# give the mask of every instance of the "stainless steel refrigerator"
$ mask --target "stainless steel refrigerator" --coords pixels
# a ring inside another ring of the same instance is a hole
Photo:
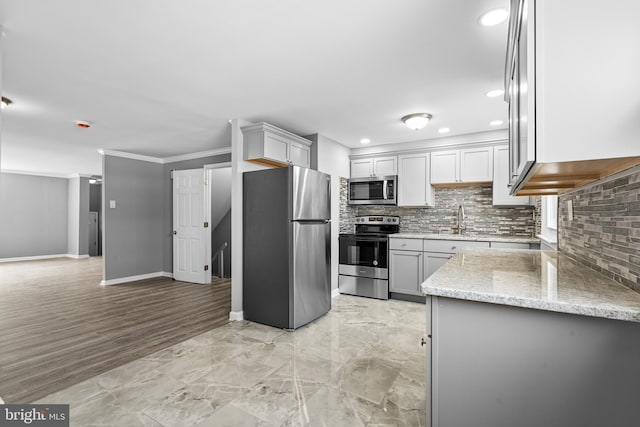
[[[328,312],[331,308],[330,253],[330,176],[317,171],[296,166],[244,173],[243,178],[243,313],[245,319],[285,329],[295,329],[306,324]]]

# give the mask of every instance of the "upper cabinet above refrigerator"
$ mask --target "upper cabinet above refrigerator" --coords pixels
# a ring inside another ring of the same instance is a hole
[[[618,0],[613,7],[605,7],[602,3],[577,0],[512,0],[505,74],[505,95],[509,104],[510,176],[511,193],[521,195],[555,194],[587,183],[640,163],[640,125],[638,119],[640,100],[640,56],[636,55],[640,38],[640,3],[636,0]]]
[[[262,122],[260,123],[243,127],[242,129],[245,147],[244,159],[250,161],[271,166],[282,166],[295,165],[309,168],[310,164],[311,150],[311,141],[287,131],[266,123]]]

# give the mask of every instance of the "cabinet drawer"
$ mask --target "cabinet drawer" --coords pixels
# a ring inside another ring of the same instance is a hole
[[[528,243],[505,242],[491,242],[491,247],[494,248],[516,249],[529,249],[530,247]]]
[[[457,253],[460,249],[467,248],[490,248],[490,243],[488,242],[471,241],[455,240],[424,240],[424,251],[434,252],[453,253]]]
[[[398,238],[389,238],[389,248],[392,250],[400,250],[423,251],[423,246],[422,239]]]

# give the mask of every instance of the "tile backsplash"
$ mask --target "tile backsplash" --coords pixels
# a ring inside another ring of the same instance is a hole
[[[396,215],[400,216],[400,224],[401,232],[444,233],[451,233],[456,221],[457,211],[460,204],[464,206],[465,214],[466,234],[500,235],[515,236],[531,236],[539,233],[539,202],[533,206],[515,207],[492,207],[492,185],[484,185],[444,187],[435,187],[435,206],[428,208],[412,208],[393,206],[376,205],[360,206],[351,206],[347,204],[347,179],[341,179],[340,208],[340,233],[349,233],[354,231],[355,217],[369,214]]]
[[[587,186],[559,197],[558,217],[558,236],[559,250],[576,261],[596,270],[633,289],[640,292],[640,166],[615,176]],[[569,218],[568,201],[573,204],[573,218]]]

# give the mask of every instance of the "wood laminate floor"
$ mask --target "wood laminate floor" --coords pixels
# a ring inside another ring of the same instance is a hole
[[[218,279],[211,285],[200,285],[174,281],[169,278],[157,278],[121,285],[99,286],[102,275],[102,258],[97,257],[86,260],[58,259],[0,264],[0,396],[6,403],[24,403],[29,402],[180,342],[227,323],[230,310],[231,279]]]

